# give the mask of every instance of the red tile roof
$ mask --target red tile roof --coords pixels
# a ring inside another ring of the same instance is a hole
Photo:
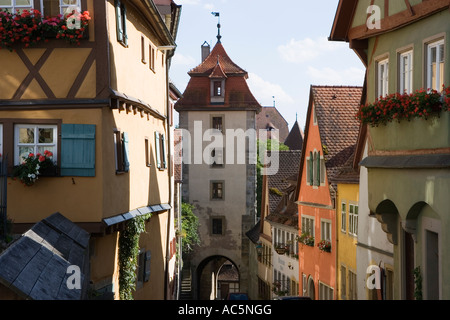
[[[359,130],[359,123],[355,116],[360,107],[362,91],[362,87],[340,86],[312,86],[311,91],[318,123],[321,141],[324,148],[326,168],[329,179],[335,175],[341,166],[343,166],[352,154],[357,141]]]
[[[269,195],[268,199],[269,203],[269,213],[273,213],[277,207],[279,203],[282,198],[282,196],[276,193],[281,193],[292,184],[291,180],[293,175],[297,176],[299,172],[299,168],[301,156],[301,150],[289,150],[287,151],[273,151],[271,155],[273,161],[278,162],[277,165],[274,163],[278,169],[275,174],[267,176],[268,181]],[[278,153],[278,156],[275,154]]]
[[[230,59],[224,49],[222,44],[219,41],[215,46],[210,54],[200,65],[193,69],[188,73],[191,77],[182,98],[179,99],[175,105],[175,110],[179,111],[220,110],[233,110],[235,111],[248,110],[260,112],[261,106],[251,92],[246,81],[248,74]],[[222,102],[211,102],[211,78],[225,78],[224,99]]]
[[[213,49],[207,58],[198,66],[187,73],[192,76],[205,75],[210,75],[218,64],[220,65],[226,75],[241,75],[247,78],[248,76],[247,72],[241,68],[230,59],[223,46],[222,43],[218,42]]]

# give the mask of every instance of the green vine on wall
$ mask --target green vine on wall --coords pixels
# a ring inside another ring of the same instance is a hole
[[[136,271],[138,263],[139,247],[139,242],[140,234],[145,231],[145,226],[146,220],[150,219],[151,214],[136,217],[126,222],[125,230],[120,233],[119,240],[119,292],[121,300],[133,300],[133,292],[136,288],[136,281],[137,273]]]
[[[420,266],[419,266],[415,268],[413,272],[414,276],[414,280],[415,286],[414,295],[416,300],[421,300],[423,299],[422,292],[422,278],[420,268]]]

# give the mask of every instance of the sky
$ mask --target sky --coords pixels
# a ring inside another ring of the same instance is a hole
[[[275,106],[288,123],[290,130],[297,119],[302,131],[304,129],[311,85],[338,85],[363,86],[365,68],[361,61],[345,42],[332,42],[328,41],[339,0],[174,0],[178,5],[182,5],[180,24],[176,41],[177,47],[170,71],[170,79],[183,94],[190,78],[187,72],[201,63],[201,46],[205,41],[209,43],[212,49],[216,43],[218,17],[214,16],[211,12],[219,12],[220,16],[222,43],[229,56],[235,63],[248,72],[249,77],[247,82],[253,94],[262,106]]]

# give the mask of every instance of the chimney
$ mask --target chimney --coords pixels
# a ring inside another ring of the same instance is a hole
[[[202,62],[209,56],[210,52],[210,46],[206,41],[202,44],[201,48],[202,60]]]

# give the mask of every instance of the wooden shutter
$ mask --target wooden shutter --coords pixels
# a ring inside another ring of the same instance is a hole
[[[309,169],[309,181],[311,186],[313,186],[314,180],[313,171],[314,173],[314,165],[313,167],[314,161],[313,154],[314,153],[310,152]]]
[[[317,172],[317,176],[316,174],[317,182],[316,180],[317,186],[320,186],[320,177],[321,165],[320,156],[320,152],[318,152],[317,155],[317,164],[316,162],[317,168],[316,167]]]
[[[151,257],[151,253],[150,251],[146,251],[145,253],[144,266],[144,282],[148,282],[150,278],[150,267]]]
[[[95,177],[95,133],[96,127],[95,125],[75,124],[61,124],[61,176],[76,176]]]
[[[122,136],[123,148],[123,169],[125,172],[129,172],[130,165],[129,158],[129,141],[128,134],[127,132],[123,132]]]
[[[155,132],[155,155],[157,164],[157,168],[161,168],[161,164],[160,147],[160,136],[158,132]]]

